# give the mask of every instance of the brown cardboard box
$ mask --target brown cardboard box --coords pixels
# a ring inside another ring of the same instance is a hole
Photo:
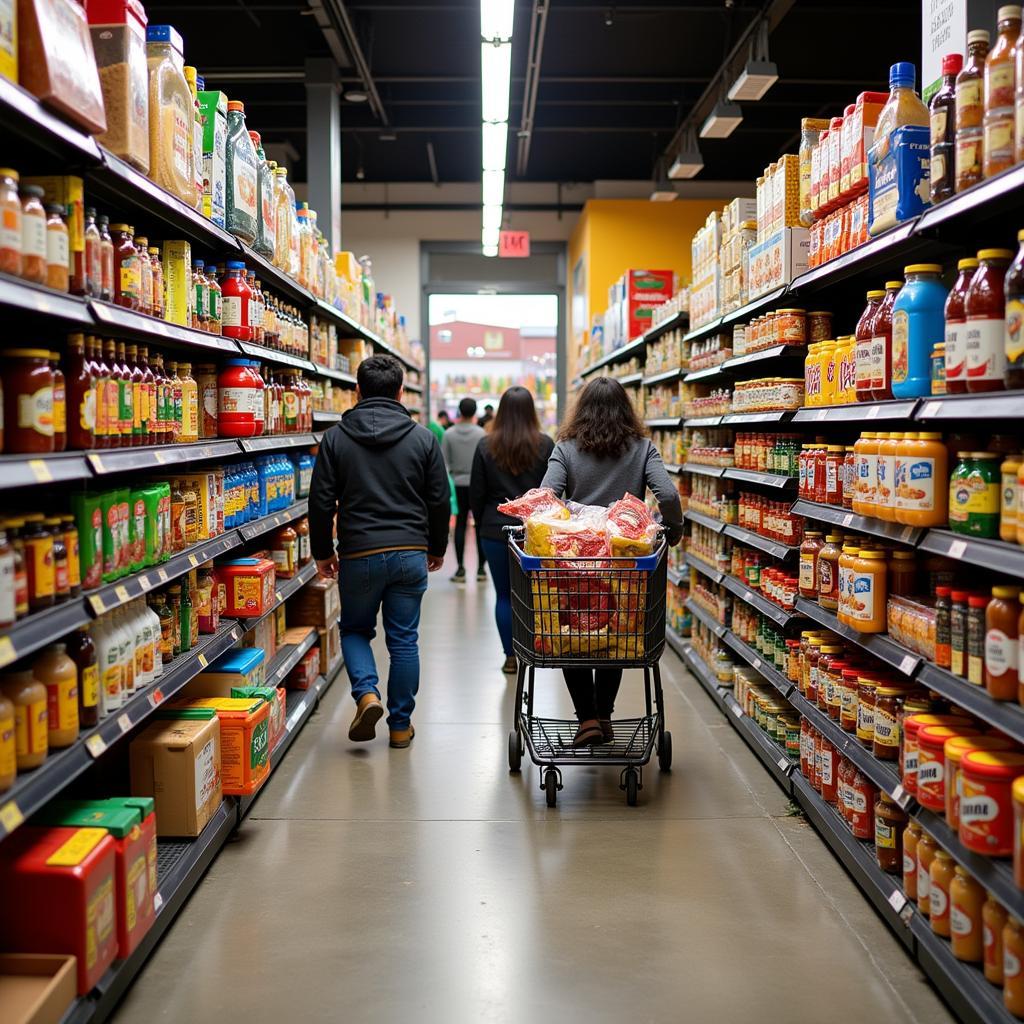
[[[288,620],[290,625],[308,625],[324,628],[337,621],[340,614],[340,598],[336,580],[317,578],[305,586],[288,604]]]
[[[318,630],[320,658],[320,673],[326,676],[328,671],[337,661],[340,656],[340,634],[338,622],[334,622],[330,626]]]
[[[130,746],[131,795],[153,796],[156,803],[157,832],[159,836],[193,837],[199,835],[222,802],[220,734],[220,724],[215,712],[210,718],[178,719],[154,722],[139,734]]]
[[[267,664],[271,661],[278,649],[276,623],[275,615],[271,615],[261,621],[255,626],[244,634],[241,642],[242,646],[260,648],[264,650]]]
[[[63,955],[20,954],[1,954],[0,959],[0,1019],[6,1024],[59,1024],[76,997],[76,957]]]

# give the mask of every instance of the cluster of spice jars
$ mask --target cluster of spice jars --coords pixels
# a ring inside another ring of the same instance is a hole
[[[792,546],[800,543],[803,532],[803,517],[791,511],[791,504],[786,501],[778,501],[756,494],[744,491],[738,495],[738,507],[737,526],[782,544]]]
[[[854,447],[828,443],[823,440],[801,444],[797,456],[798,498],[839,507],[852,508],[856,476]]]
[[[824,340],[832,336],[832,312],[820,311],[807,312],[801,309],[786,308],[773,311],[754,318],[747,324],[743,336],[743,344],[737,346],[736,355],[742,355],[764,350],[778,345],[799,346]]]
[[[799,435],[737,432],[735,436],[732,465],[741,469],[787,476],[798,476]]]
[[[803,379],[774,377],[735,382],[730,409],[724,410],[740,413],[780,411],[791,411],[803,407],[805,386]]]
[[[791,706],[774,691],[759,684],[757,673],[745,666],[735,666],[733,674],[734,697],[738,705],[785,754],[788,759],[795,763],[799,760],[801,747],[800,717]]]
[[[739,601],[734,601],[731,607],[731,629],[734,634],[754,649],[780,672],[785,672],[788,653],[784,634],[772,621],[758,611]]]
[[[801,719],[800,742],[800,770],[824,801],[837,809],[857,839],[871,841],[875,840],[875,808],[878,798],[878,790],[862,772],[847,758],[841,755],[831,743],[806,719]]]

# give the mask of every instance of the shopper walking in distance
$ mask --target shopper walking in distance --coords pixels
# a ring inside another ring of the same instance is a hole
[[[428,427],[437,438],[439,442],[442,440],[445,432],[451,425],[450,419],[446,410],[442,409],[437,413],[437,420],[432,420],[428,423]]]
[[[309,499],[310,545],[321,575],[339,580],[341,603],[340,633],[342,650],[357,709],[348,734],[351,741],[371,741],[383,712],[376,665],[371,645],[380,611],[390,660],[387,693],[391,747],[408,747],[414,735],[411,719],[419,683],[418,629],[421,603],[429,573],[441,568],[447,545],[450,514],[449,484],[438,442],[428,429],[415,423],[403,405],[403,369],[398,361],[390,355],[377,355],[362,361],[357,370],[357,403],[323,438],[313,471]],[[337,548],[332,539],[337,520]]]
[[[479,441],[473,460],[469,490],[470,506],[496,592],[495,618],[505,657],[503,672],[515,675],[518,666],[512,650],[512,612],[507,540],[504,527],[518,525],[518,521],[499,512],[497,506],[508,499],[538,486],[544,475],[554,445],[551,439],[541,432],[532,394],[524,387],[514,385],[502,395],[490,434]]]
[[[492,404],[486,404],[484,408],[484,412],[478,421],[478,425],[486,431],[490,434],[495,417],[495,412]]]
[[[584,505],[607,506],[628,493],[643,499],[649,487],[658,502],[668,543],[674,546],[682,538],[682,513],[678,491],[621,384],[611,378],[601,377],[590,381],[582,390],[568,422],[562,428],[541,485],[552,489],[556,494]],[[576,747],[609,743],[614,737],[610,721],[623,670],[611,669],[564,669],[564,676],[580,723],[572,744]]]
[[[453,479],[458,507],[454,536],[457,565],[457,571],[451,578],[454,583],[466,583],[466,574],[464,563],[465,540],[470,508],[469,488],[473,459],[477,446],[484,435],[484,430],[474,422],[478,403],[468,396],[459,402],[459,418],[453,426],[446,431],[441,443],[441,448],[446,466]],[[480,582],[486,580],[485,559],[480,539],[479,522],[475,522],[478,560],[477,578]]]

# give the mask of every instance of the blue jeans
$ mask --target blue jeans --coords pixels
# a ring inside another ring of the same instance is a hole
[[[379,698],[379,679],[371,644],[375,636],[378,612],[382,611],[386,645],[391,658],[387,689],[388,725],[391,730],[403,730],[409,727],[419,683],[418,630],[422,597],[427,588],[428,575],[426,553],[422,551],[403,550],[380,553],[358,558],[339,560],[339,583],[341,602],[340,632],[342,649],[354,700],[374,691]]]
[[[481,542],[496,593],[495,612],[495,621],[506,657],[513,655],[512,634],[512,613],[508,546],[506,541],[483,538]]]

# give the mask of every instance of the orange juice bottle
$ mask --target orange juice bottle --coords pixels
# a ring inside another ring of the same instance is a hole
[[[949,474],[948,469],[948,451],[942,440],[942,434],[934,432],[907,433],[897,455],[896,484],[897,503],[896,522],[919,527],[931,527],[945,525],[948,517]]]
[[[886,552],[874,549],[861,549],[850,566],[851,586],[848,596],[848,624],[861,633],[881,633],[886,631],[887,625],[886,607],[887,601],[886,581],[887,577]]]
[[[905,436],[901,433],[878,433],[879,445],[877,463],[877,480],[875,508],[874,515],[879,519],[890,522],[896,522],[895,499],[895,465],[898,445]]]
[[[821,366],[821,398],[820,405],[825,406],[837,405],[836,341],[827,340],[820,343],[820,351],[819,358]]]

